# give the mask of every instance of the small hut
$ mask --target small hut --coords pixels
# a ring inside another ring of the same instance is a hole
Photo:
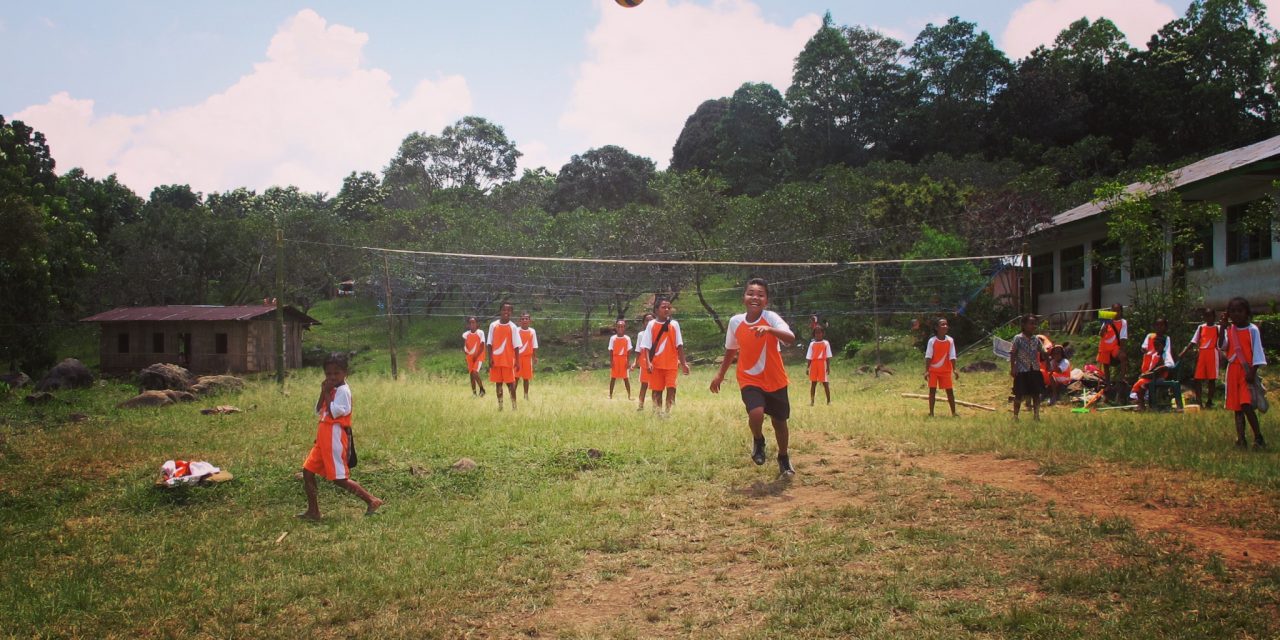
[[[102,371],[134,371],[156,363],[178,364],[196,373],[248,373],[275,370],[275,304],[235,306],[180,305],[116,308],[81,320],[99,324],[101,365]],[[287,368],[296,368],[302,365],[302,331],[319,322],[294,307],[285,306],[285,363]]]

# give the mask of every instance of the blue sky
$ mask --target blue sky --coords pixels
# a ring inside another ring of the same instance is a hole
[[[0,93],[0,115],[22,118],[47,134],[60,170],[79,165],[100,178],[111,172],[144,195],[156,184],[185,181],[202,192],[289,182],[309,190],[335,192],[346,172],[381,169],[410,130],[434,132],[465,114],[483,115],[503,126],[525,154],[521,165],[558,168],[569,156],[603,144],[620,144],[665,166],[682,122],[702,100],[728,94],[744,81],[769,81],[785,91],[793,58],[828,9],[837,23],[868,25],[909,41],[924,25],[958,15],[986,29],[1015,59],[1081,15],[1112,17],[1139,46],[1156,27],[1185,10],[1186,0],[991,0],[983,2],[897,2],[781,0],[649,0],[635,9],[618,8],[611,0],[429,0],[364,3],[340,2],[23,2],[7,0],[0,16],[0,56],[10,62]]]

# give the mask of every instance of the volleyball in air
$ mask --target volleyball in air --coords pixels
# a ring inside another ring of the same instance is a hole
[[[629,8],[633,8],[641,4],[644,0],[615,0],[617,4],[623,7]]]

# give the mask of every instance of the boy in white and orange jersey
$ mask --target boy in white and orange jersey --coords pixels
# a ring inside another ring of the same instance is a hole
[[[464,350],[473,396],[483,397],[486,393],[483,381],[479,374],[485,360],[485,333],[478,329],[478,320],[474,316],[468,318],[468,329],[462,335],[464,342]]]
[[[948,335],[949,323],[945,318],[939,318],[935,324],[935,336],[930,337],[925,350],[925,376],[929,389],[929,417],[934,416],[936,393],[939,388],[945,389],[952,417],[957,416],[953,387],[954,363],[957,356],[954,340]]]
[[[742,398],[748,414],[748,423],[753,439],[752,461],[761,466],[766,459],[762,428],[765,415],[769,414],[777,442],[780,475],[786,477],[794,475],[788,452],[789,434],[788,422],[790,407],[787,389],[789,381],[781,358],[781,346],[793,343],[796,337],[785,321],[777,314],[766,309],[768,302],[768,284],[759,277],[748,281],[744,294],[746,312],[732,317],[727,328],[724,359],[718,372],[710,384],[710,391],[718,393],[728,368],[737,360],[737,377]]]
[[[521,366],[517,354],[523,346],[518,329],[511,321],[513,306],[505,302],[501,305],[499,319],[492,322],[489,328],[486,343],[488,347],[491,366],[489,377],[496,387],[499,410],[503,409],[503,384],[510,390],[513,411],[517,408],[516,389],[516,373]]]
[[[612,399],[617,380],[623,380],[627,393],[628,400],[631,400],[631,390],[629,378],[629,362],[632,345],[630,337],[626,335],[626,320],[618,319],[615,324],[615,335],[610,337],[608,344],[611,362],[611,374],[609,386],[609,398]]]
[[[311,450],[303,465],[304,489],[307,501],[307,510],[296,515],[300,518],[316,521],[321,518],[317,495],[316,476],[320,475],[364,501],[367,506],[365,515],[373,515],[383,504],[383,500],[372,495],[350,477],[350,466],[355,464],[355,449],[351,430],[353,406],[352,394],[346,380],[348,365],[345,354],[333,353],[326,358],[323,366],[325,375],[315,409],[318,419],[317,434]]]
[[[810,406],[814,405],[817,384],[822,383],[824,390],[827,404],[830,405],[831,401],[829,382],[829,362],[831,355],[831,345],[825,338],[825,328],[815,322],[813,329],[813,338],[808,346],[806,355],[808,376],[811,383],[810,392]]]
[[[537,351],[539,347],[536,330],[531,327],[531,318],[529,313],[525,312],[520,317],[519,323],[520,327],[518,332],[522,345],[519,355],[520,365],[516,373],[518,378],[523,381],[523,399],[528,400],[529,383],[533,378],[534,367],[537,363]]]
[[[640,389],[638,394],[639,404],[637,411],[643,411],[645,402],[649,389],[649,377],[647,356],[642,350],[641,345],[649,323],[654,319],[654,313],[647,312],[642,316],[641,329],[637,334],[634,344],[634,348],[636,355],[633,365],[639,372]]]
[[[1190,342],[1177,356],[1180,361],[1193,346],[1197,349],[1197,357],[1193,383],[1193,389],[1197,399],[1205,409],[1212,408],[1216,392],[1223,333],[1215,322],[1216,316],[1213,309],[1206,308],[1202,310],[1203,322],[1196,329]],[[1207,386],[1207,394],[1203,393],[1203,386]]]
[[[677,375],[681,370],[686,376],[691,371],[686,361],[681,331],[679,323],[671,318],[672,306],[670,300],[663,298],[658,301],[656,309],[656,318],[649,323],[642,337],[641,350],[641,357],[647,360],[646,365],[649,373],[655,413],[663,410],[662,395],[666,391],[665,411],[668,416],[676,398]]]

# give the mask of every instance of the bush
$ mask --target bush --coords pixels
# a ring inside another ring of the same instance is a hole
[[[851,340],[845,344],[843,352],[845,358],[853,358],[866,346],[863,342],[856,340]]]

